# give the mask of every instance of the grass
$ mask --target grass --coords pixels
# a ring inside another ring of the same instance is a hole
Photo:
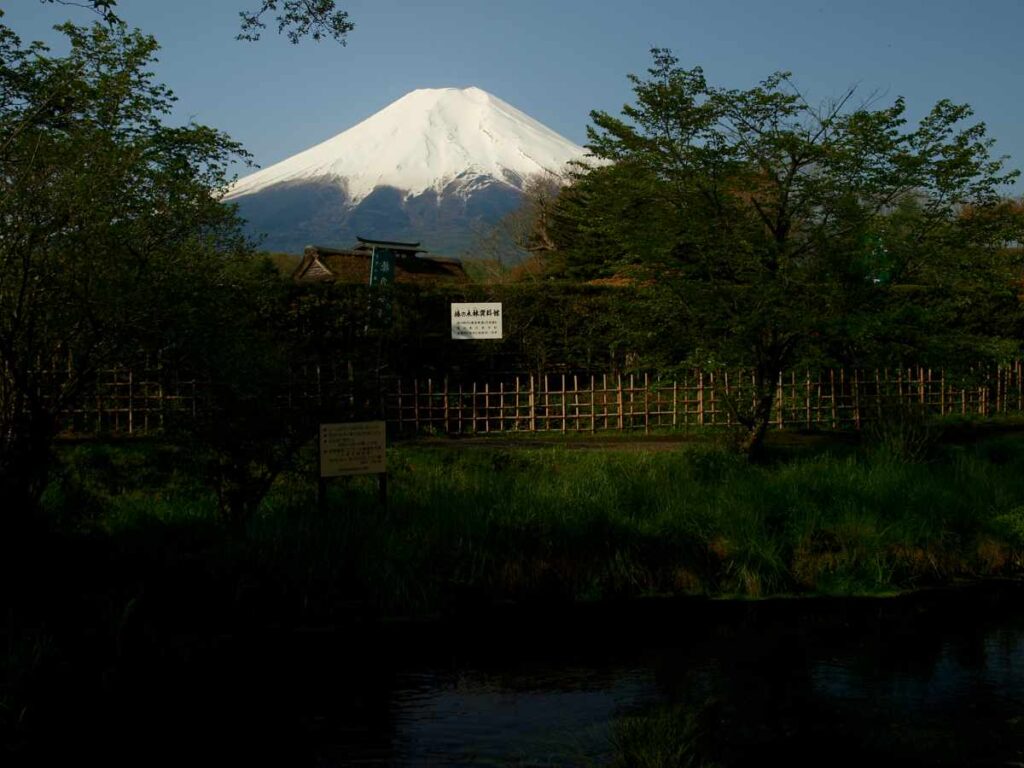
[[[64,523],[132,542],[193,531],[204,557],[249,571],[284,594],[297,595],[311,613],[329,613],[332,605],[351,604],[382,614],[430,614],[469,604],[509,600],[611,600],[650,595],[692,595],[753,598],[787,594],[881,594],[973,578],[1017,575],[1024,560],[1024,437],[1008,434],[972,445],[943,445],[928,462],[907,462],[888,450],[820,451],[757,467],[716,447],[692,442],[669,451],[528,449],[400,446],[389,451],[389,507],[380,509],[372,477],[332,482],[327,515],[316,513],[313,456],[299,470],[280,479],[241,541],[217,534],[214,499],[182,453],[167,445],[79,446],[65,452],[62,472],[46,496],[50,510]]]
[[[611,737],[613,768],[713,768],[718,764],[713,757],[715,738],[721,739],[721,734],[715,734],[716,706],[714,702],[708,702],[695,710],[681,705],[662,705],[645,712],[623,716],[614,721]]]

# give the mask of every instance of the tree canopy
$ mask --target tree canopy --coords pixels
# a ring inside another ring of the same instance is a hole
[[[84,383],[98,367],[124,361],[149,343],[173,344],[173,327],[190,305],[198,275],[216,272],[219,260],[244,246],[232,211],[218,200],[231,159],[245,156],[239,145],[217,130],[198,124],[164,125],[174,96],[148,72],[157,43],[150,37],[115,25],[96,24],[87,28],[66,24],[59,28],[71,42],[69,54],[54,58],[41,43],[24,45],[10,29],[0,26],[0,313],[0,479],[17,487],[1,489],[9,494],[38,492],[31,484],[45,470],[47,449],[57,426],[57,413],[79,394]]]
[[[708,365],[737,365],[754,369],[755,392],[749,401],[732,403],[748,431],[745,446],[756,449],[764,434],[779,372],[798,359],[881,350],[927,355],[927,339],[977,349],[979,339],[966,334],[964,311],[975,301],[1014,295],[1007,247],[1020,241],[1024,226],[1020,208],[1003,200],[1003,189],[1017,177],[993,151],[993,141],[968,106],[940,100],[916,126],[908,126],[904,99],[879,107],[870,99],[857,102],[854,89],[818,107],[809,103],[783,71],[746,90],[711,86],[700,67],[685,70],[668,50],[655,49],[647,77],[631,76],[635,99],[617,116],[595,110],[588,133],[590,152],[608,164],[579,171],[571,188],[562,193],[555,217],[570,268],[618,270],[632,264],[671,287],[692,331],[693,361]]]

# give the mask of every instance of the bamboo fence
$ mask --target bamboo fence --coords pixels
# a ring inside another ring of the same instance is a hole
[[[167,376],[159,369],[136,369],[125,367],[116,367],[102,372],[87,393],[62,412],[63,433],[75,435],[110,434],[121,435],[150,435],[165,430],[168,418],[195,417],[202,405],[208,384],[189,377]]]
[[[749,371],[694,371],[674,379],[637,375],[548,374],[499,376],[483,381],[456,382],[445,379],[382,379],[379,394],[385,420],[394,434],[477,434],[511,432],[582,433],[728,427],[737,425],[737,413],[749,408],[755,392]],[[1024,413],[1024,364],[1019,362],[955,376],[922,367],[862,370],[833,369],[780,373],[775,383],[775,403],[769,424],[776,428],[859,429],[887,408],[911,406],[929,414],[987,416]],[[193,416],[203,408],[209,383],[152,371],[118,368],[103,372],[89,396],[64,413],[65,433],[145,435],[161,431],[172,414],[177,418]],[[351,396],[352,373],[327,372],[315,367],[294,374],[285,398],[294,408]]]
[[[66,436],[113,435],[143,436],[157,434],[165,430],[172,419],[177,422],[188,422],[207,410],[213,382],[185,374],[157,362],[137,368],[118,366],[101,371],[73,404],[61,410],[61,431]],[[330,402],[351,403],[353,390],[352,366],[343,365],[331,368],[312,365],[291,372],[279,388],[284,407],[297,410]],[[73,375],[70,364],[55,364],[42,371],[42,379],[50,383],[50,396],[60,392],[62,383]]]
[[[614,376],[561,374],[511,377],[506,380],[454,384],[430,379],[399,382],[384,395],[386,420],[401,433],[478,434],[496,432],[553,432],[570,433],[635,430],[644,432],[699,427],[730,427],[738,425],[737,413],[749,408],[754,396],[754,384],[750,373],[693,371],[690,375],[670,380],[643,375]],[[1024,367],[1020,363],[954,377],[926,368],[859,370],[831,369],[814,373],[780,372],[775,385],[775,401],[769,424],[776,428],[860,429],[887,408],[911,406],[928,414],[990,416],[1024,412]]]

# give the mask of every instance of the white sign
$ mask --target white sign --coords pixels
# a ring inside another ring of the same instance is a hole
[[[502,303],[452,303],[451,308],[451,321],[452,339],[503,339],[502,310]]]
[[[386,472],[385,443],[385,421],[373,421],[369,422],[320,424],[320,477],[332,477],[362,474],[378,474]]]

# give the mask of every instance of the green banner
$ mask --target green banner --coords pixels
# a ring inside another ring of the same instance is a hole
[[[393,284],[395,272],[395,258],[394,251],[388,248],[374,246],[372,254],[369,286],[387,286]]]
[[[394,284],[395,268],[395,254],[392,249],[374,246],[372,253],[369,286],[379,288],[371,300],[371,308],[377,322],[389,326],[393,321],[393,308],[390,288]]]

